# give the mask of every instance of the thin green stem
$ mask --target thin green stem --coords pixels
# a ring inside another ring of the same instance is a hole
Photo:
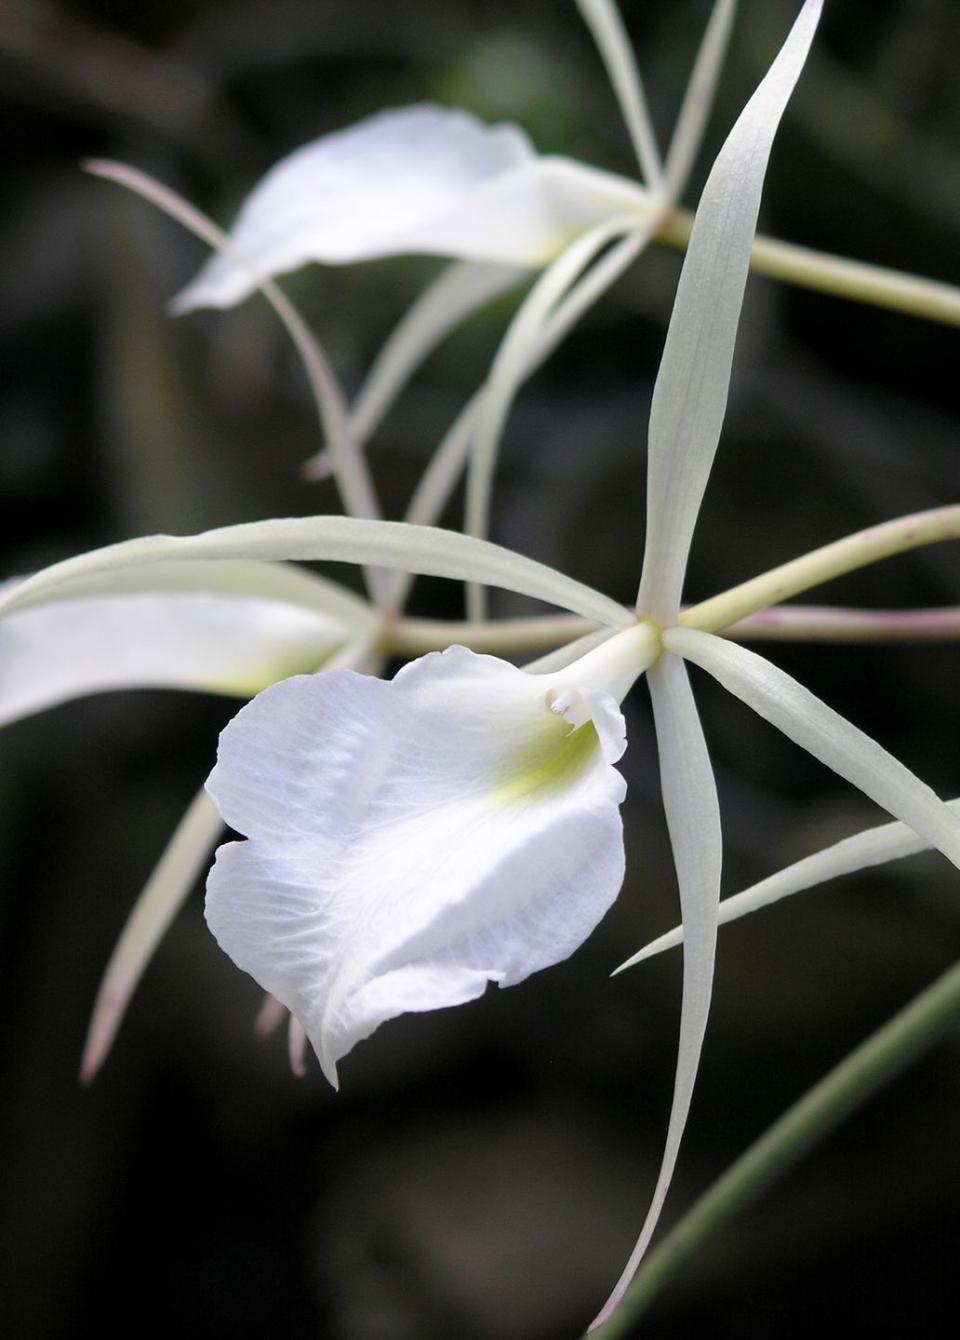
[[[600,627],[598,623],[573,615],[548,615],[475,622],[409,618],[398,619],[388,623],[382,638],[382,644],[391,656],[414,656],[460,643],[478,652],[505,654],[523,653],[563,646]]]
[[[323,434],[329,450],[332,470],[346,513],[356,518],[379,519],[380,510],[375,488],[363,452],[353,440],[346,404],[338,382],[319,343],[293,303],[270,278],[261,277],[234,244],[231,238],[203,213],[171,189],[136,168],[106,160],[89,160],[84,167],[93,175],[120,184],[157,207],[211,247],[247,271],[289,335],[301,359],[315,403]],[[372,597],[381,608],[388,605],[390,592],[387,574],[376,568],[364,567],[365,578]]]
[[[646,1258],[616,1313],[601,1327],[591,1333],[592,1340],[613,1340],[633,1334],[635,1325],[662,1289],[712,1236],[792,1168],[807,1153],[960,1022],[960,962],[944,974],[854,1050],[781,1117],[703,1195]]]
[[[765,608],[778,604],[794,595],[867,565],[927,544],[960,538],[960,505],[955,504],[895,519],[843,538],[762,574],[723,593],[688,608],[681,614],[679,622],[682,626],[713,632],[722,630]]]
[[[901,610],[868,610],[840,607],[792,605],[765,609],[723,629],[723,636],[739,641],[795,641],[852,644],[930,643],[960,641],[960,607]]]
[[[778,607],[761,611],[721,630],[724,636],[740,641],[804,641],[826,643],[934,643],[960,640],[960,608],[873,611],[810,605]],[[380,643],[388,655],[415,656],[460,643],[478,652],[509,655],[563,647],[603,626],[577,615],[545,615],[475,622],[412,618],[388,619]]]
[[[960,325],[960,289],[945,283],[821,252],[757,234],[750,263],[755,272],[800,286],[947,324]],[[656,237],[657,241],[682,249],[686,249],[693,221],[692,213],[675,208],[665,219]]]

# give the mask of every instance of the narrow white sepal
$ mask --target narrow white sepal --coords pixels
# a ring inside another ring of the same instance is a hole
[[[159,943],[188,895],[222,831],[222,821],[205,790],[200,790],[177,827],[153,873],[136,902],[106,968],[96,999],[88,1031],[80,1072],[82,1081],[89,1082],[102,1065],[111,1047],[132,996]]]
[[[652,400],[648,438],[648,484],[645,552],[637,606],[643,612],[671,624],[677,617],[691,539],[724,419],[737,329],[749,265],[764,176],[776,129],[805,61],[819,17],[822,0],[807,0],[777,57],[736,122],[714,164],[704,188],[682,270]]]
[[[960,867],[960,818],[927,785],[873,740],[779,668],[753,652],[716,635],[683,628],[672,628],[663,635],[667,649],[702,667],[732,693],[820,761],[847,780]]]
[[[410,663],[390,683],[341,670],[289,680],[261,694],[226,727],[208,787],[226,821],[248,840],[221,847],[207,885],[207,922],[227,953],[301,1020],[331,1084],[340,1058],[389,1017],[473,1000],[491,980],[507,986],[569,955],[587,936],[615,898],[624,873],[620,809],[625,784],[611,762],[623,749],[622,721],[614,703],[591,689],[584,695],[598,722],[576,728],[548,702],[551,681],[455,646]]]
[[[263,278],[284,274],[312,261],[338,265],[404,253],[426,253],[506,265],[541,266],[582,230],[611,213],[644,206],[645,194],[637,184],[564,158],[539,156],[520,127],[509,124],[488,126],[466,111],[425,104],[384,112],[299,148],[273,167],[245,201],[229,237],[251,268],[241,268],[224,256],[213,256],[175,302],[175,311],[184,312],[202,306],[226,307],[244,299],[256,287],[250,271]]]
[[[654,1233],[671,1182],[693,1094],[708,1017],[712,990],[722,856],[720,814],[712,768],[684,664],[676,657],[664,656],[648,673],[656,729],[664,804],[678,880],[682,915],[687,934],[684,949],[684,971],[678,1055],[673,1097],[664,1151],[655,1189],[638,1241],[617,1284],[593,1326],[601,1325],[615,1310],[628,1287]]]
[[[797,861],[744,890],[722,901],[720,908],[719,923],[724,924],[771,905],[787,897],[848,874],[911,856],[930,849],[930,844],[901,822],[893,822],[863,831]],[[616,974],[683,942],[682,924],[651,941],[617,968]],[[960,816],[960,798],[945,803],[948,809]]]

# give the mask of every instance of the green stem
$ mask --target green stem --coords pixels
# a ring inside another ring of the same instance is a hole
[[[382,644],[391,655],[414,656],[456,644],[464,645],[478,652],[508,655],[561,647],[599,628],[600,624],[576,615],[547,615],[476,622],[412,618],[400,618],[388,624]]]
[[[754,243],[751,265],[755,272],[800,286],[916,316],[954,325],[960,324],[960,289],[944,283],[837,256],[758,235]],[[686,249],[694,216],[676,208],[668,215],[655,239],[677,248]]]
[[[947,642],[960,640],[960,607],[901,610],[868,610],[840,607],[808,606],[792,605],[765,609],[723,629],[723,636],[740,641],[796,641],[851,644],[892,644]]]
[[[601,1327],[591,1333],[591,1340],[614,1340],[628,1335],[663,1287],[709,1239],[795,1165],[810,1150],[945,1035],[960,1019],[960,962],[945,973],[837,1065],[755,1142],[683,1217],[646,1258],[616,1313]]]
[[[716,632],[735,624],[758,611],[777,604],[803,591],[870,564],[927,544],[960,538],[960,506],[956,504],[895,519],[843,538],[762,574],[723,593],[684,610],[679,619],[681,626]]]
[[[800,641],[847,644],[948,642],[960,640],[960,607],[907,610],[872,610],[796,605],[764,609],[722,630],[724,636],[740,641]],[[601,627],[596,623],[577,615],[548,615],[485,621],[480,623],[434,619],[402,618],[389,621],[379,643],[388,655],[415,656],[456,644],[465,645],[478,652],[509,655],[561,647]]]

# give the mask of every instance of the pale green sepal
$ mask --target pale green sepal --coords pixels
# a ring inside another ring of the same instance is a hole
[[[647,672],[655,720],[664,805],[677,874],[683,920],[687,928],[677,1065],[669,1122],[659,1174],[641,1232],[622,1275],[593,1326],[599,1326],[615,1311],[634,1275],[657,1226],[673,1175],[692,1099],[709,1012],[712,990],[722,856],[720,814],[713,772],[685,666],[675,657],[665,656]]]
[[[721,901],[719,923],[724,924],[772,905],[782,899],[845,875],[911,856],[930,849],[930,844],[901,822],[894,822],[863,831],[797,861],[750,887]],[[684,934],[682,924],[651,941],[617,968],[615,974],[682,943]],[[948,809],[960,815],[960,799],[945,802]]]
[[[85,1082],[93,1078],[108,1054],[132,996],[159,943],[193,886],[223,829],[223,822],[205,790],[201,790],[194,799],[176,829],[151,877],[137,900],[110,959],[99,989],[87,1035],[80,1073]]]
[[[706,122],[713,105],[715,89],[727,48],[736,10],[736,0],[716,0],[689,79],[667,152],[664,170],[665,194],[673,201],[683,189],[700,146]]]
[[[660,187],[663,174],[660,154],[634,54],[614,0],[576,0],[582,16],[589,28],[603,60],[628,131],[642,173],[648,186],[655,191]]]
[[[702,667],[733,694],[819,760],[854,785],[960,867],[960,814],[951,811],[926,784],[873,740],[778,667],[753,652],[716,635],[688,629],[674,628],[664,633],[665,648]]]

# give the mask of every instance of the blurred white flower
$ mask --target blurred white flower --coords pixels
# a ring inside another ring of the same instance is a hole
[[[288,273],[311,261],[344,264],[400,254],[423,253],[524,269],[542,267],[586,228],[616,214],[643,216],[650,210],[650,193],[637,183],[562,157],[538,155],[522,128],[511,124],[489,126],[467,111],[425,104],[380,112],[355,126],[329,134],[291,153],[268,172],[244,203],[231,231],[231,241],[249,270],[223,255],[212,256],[173,304],[174,311],[230,306],[247,298],[257,287],[256,280]]]

